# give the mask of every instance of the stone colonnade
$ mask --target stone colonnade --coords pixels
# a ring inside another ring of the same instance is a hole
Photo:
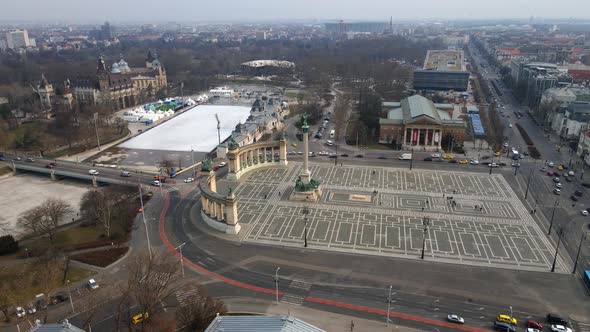
[[[405,148],[415,147],[422,147],[428,150],[441,149],[442,132],[442,128],[434,128],[431,126],[405,126],[404,131],[403,144]]]
[[[260,142],[241,147],[229,145],[227,156],[228,161],[228,180],[238,180],[242,175],[248,171],[267,166],[287,166],[287,142],[283,137],[280,141]]]
[[[237,199],[235,195],[230,191],[227,196],[221,195],[217,193],[216,184],[215,171],[202,171],[202,175],[199,181],[199,185],[201,192],[201,203],[202,209],[201,211],[203,218],[208,225],[216,229],[224,232],[228,234],[238,234],[241,228],[238,222]]]

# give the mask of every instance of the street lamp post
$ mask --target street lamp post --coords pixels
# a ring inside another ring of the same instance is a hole
[[[411,156],[410,161],[410,168],[408,169],[412,170],[413,164],[413,147],[411,150],[410,158]]]
[[[557,232],[558,236],[558,240],[554,257],[551,269],[551,272],[554,272],[556,263],[557,255],[558,257],[558,252],[562,236],[563,236],[564,232],[563,228],[559,228]]]
[[[424,217],[423,222],[424,229],[423,230],[423,239],[421,255],[421,259],[424,259],[426,235],[428,231],[429,221],[430,221],[428,217]]]
[[[392,285],[390,285],[389,290],[388,302],[387,311],[387,315],[386,326],[389,326],[390,316],[391,301],[392,291]]]
[[[491,176],[492,172],[492,168],[493,169],[492,165],[493,163],[493,159],[492,157],[490,164],[488,165],[489,169],[489,173]]]
[[[551,235],[551,232],[554,219],[555,212],[556,208],[559,204],[559,203],[558,199],[556,199],[552,213],[551,219],[550,220],[550,224],[548,232],[548,235]]]
[[[511,305],[510,308],[510,323],[509,323],[507,328],[507,332],[510,332],[511,327],[512,323],[513,315],[513,310]]]
[[[279,297],[278,286],[279,280],[278,273],[280,269],[278,266],[275,272],[275,284],[276,302],[277,306],[279,302]]]
[[[573,275],[576,271],[577,266],[581,249],[581,247],[586,237],[586,235],[587,234],[583,233],[582,234],[577,251],[577,252],[574,265],[572,272]]]
[[[186,276],[185,275],[184,270],[184,263],[182,251],[182,247],[187,244],[185,243],[183,243],[181,244],[175,248],[175,250],[178,249],[180,253],[181,272],[182,277]]]
[[[309,213],[309,209],[306,207],[305,207],[302,212],[304,216],[304,247],[307,247],[307,223],[308,221],[307,216]]]
[[[142,195],[141,184],[138,185],[139,190],[140,202],[141,205],[142,217],[145,228],[146,236],[148,247],[149,257],[151,261],[152,259],[152,253],[150,241],[147,224],[145,216],[145,212],[144,208]],[[139,179],[138,177],[138,181],[139,183]]]
[[[67,284],[69,296],[70,303],[73,314],[75,311],[72,298],[70,285],[70,281],[68,280],[67,279]]]

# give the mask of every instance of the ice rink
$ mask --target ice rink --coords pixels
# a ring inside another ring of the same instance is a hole
[[[163,123],[149,130],[142,134],[123,143],[120,147],[131,149],[142,149],[176,151],[191,151],[191,146],[194,151],[209,152],[218,144],[217,123],[214,114],[218,114],[221,124],[221,137],[222,141],[230,135],[232,131],[239,122],[244,122],[250,114],[250,107],[242,106],[212,105],[200,105]]]

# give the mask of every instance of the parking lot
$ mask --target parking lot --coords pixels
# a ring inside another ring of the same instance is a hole
[[[308,244],[312,248],[355,253],[419,259],[424,241],[425,259],[465,264],[548,271],[552,262],[554,249],[510,187],[502,175],[479,173],[415,170],[377,167],[311,165],[312,176],[322,182],[323,196],[319,202],[311,204],[289,201],[288,197],[301,165],[291,161],[289,169],[276,169],[253,172],[237,186],[236,193],[239,199],[240,221],[244,226],[243,235],[244,241],[298,247],[302,246],[307,218]],[[564,263],[558,261],[558,270],[565,271]],[[305,207],[310,211],[306,217],[302,213]],[[428,226],[425,233],[425,222]]]

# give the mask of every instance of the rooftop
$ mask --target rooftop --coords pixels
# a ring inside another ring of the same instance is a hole
[[[464,62],[464,54],[462,50],[428,50],[424,64],[423,69],[425,70],[448,71],[464,71],[466,70]]]
[[[269,67],[288,68],[292,68],[296,66],[293,62],[277,60],[253,60],[255,61],[251,61],[243,63],[241,65],[255,68],[264,67]]]

